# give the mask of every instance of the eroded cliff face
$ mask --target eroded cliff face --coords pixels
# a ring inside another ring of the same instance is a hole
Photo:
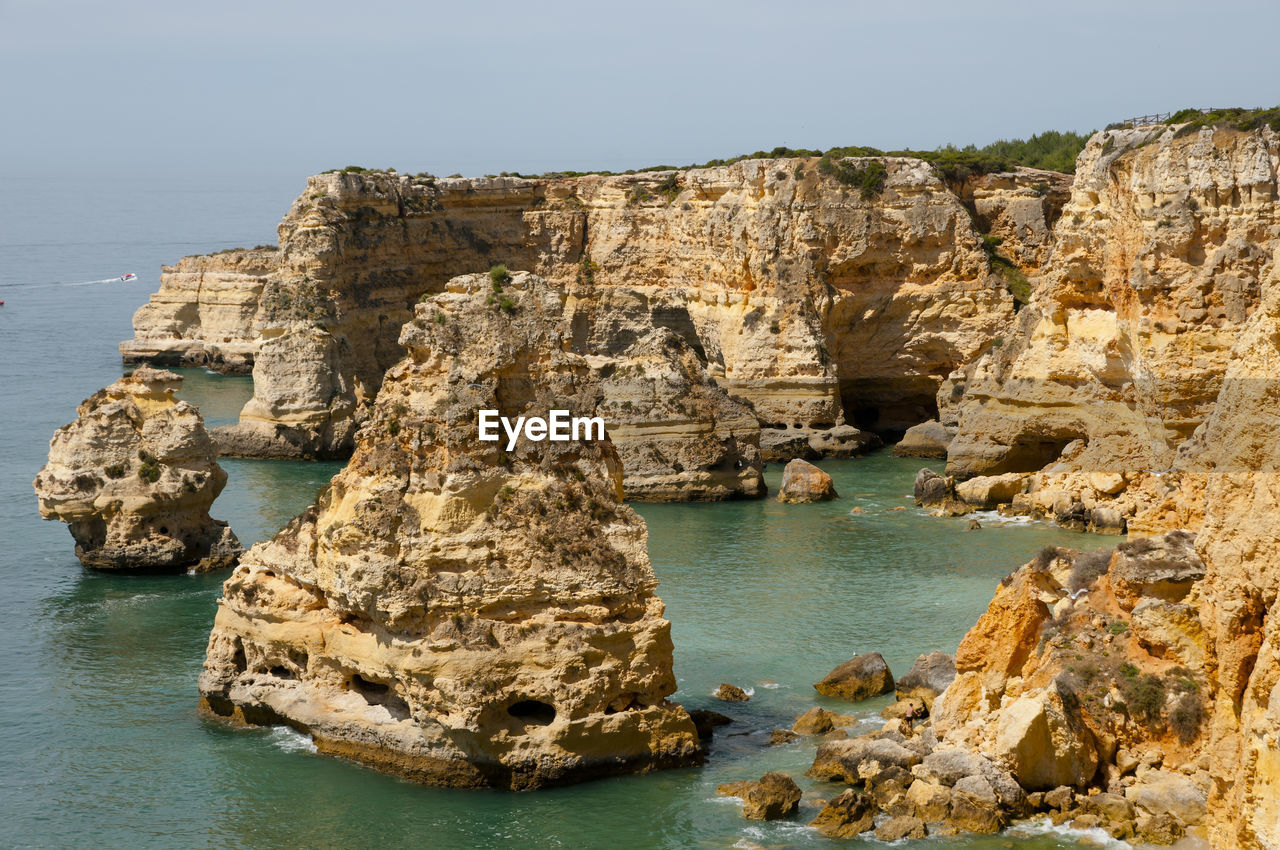
[[[609,774],[696,763],[701,758],[693,725],[684,709],[666,700],[675,690],[670,631],[648,559],[644,522],[621,500],[621,465],[610,441],[533,442],[522,436],[515,447],[477,440],[478,410],[495,409],[511,419],[565,408],[578,416],[595,416],[604,395],[587,359],[563,349],[563,294],[531,275],[519,275],[500,292],[461,286],[421,303],[399,339],[410,354],[388,372],[350,461],[314,506],[271,541],[254,547],[224,587],[200,684],[205,709],[247,723],[286,723],[309,732],[320,749],[423,782],[460,787],[532,788]]]
[[[86,567],[108,570],[155,572],[216,569],[233,565],[243,549],[226,523],[211,519],[208,511],[228,479],[216,461],[217,453],[196,407],[174,398],[183,378],[171,372],[142,367],[91,397],[78,406],[76,420],[56,432],[50,443],[49,460],[33,481],[42,517],[66,522],[76,543],[76,555]]]
[[[125,363],[149,363],[161,365],[200,365],[225,373],[249,373],[258,344],[254,322],[265,283],[278,268],[278,252],[273,245],[253,249],[225,251],[209,255],[184,257],[175,265],[162,267],[160,288],[133,317],[134,338],[119,345]]]
[[[881,192],[868,196],[819,171],[814,160],[749,160],[726,166],[685,171],[535,180],[518,178],[444,179],[387,174],[326,174],[313,177],[280,226],[279,268],[263,287],[254,320],[255,394],[239,426],[218,435],[233,454],[343,455],[389,367],[404,354],[395,337],[420,295],[440,291],[451,277],[500,263],[537,273],[561,287],[581,286],[599,293],[624,290],[652,303],[651,326],[667,327],[687,339],[719,385],[750,402],[766,431],[763,446],[797,445],[816,437],[816,452],[832,442],[830,429],[848,425],[898,431],[930,415],[940,380],[1000,336],[1012,315],[1012,302],[989,262],[965,204],[919,159],[879,158],[887,174]],[[869,161],[849,160],[849,168],[865,167]]]
[[[1012,472],[1039,472],[1028,485],[1031,506],[1049,514],[1107,505],[1129,521],[1171,488],[1171,480],[1158,480],[1174,467],[1178,449],[1207,418],[1218,396],[1233,346],[1258,304],[1260,282],[1269,271],[1280,234],[1276,173],[1280,142],[1269,128],[1252,132],[1208,128],[1186,133],[1164,125],[1103,132],[1092,138],[1079,159],[1072,196],[1056,226],[1054,251],[1033,299],[1001,346],[952,377],[939,404],[959,428],[948,449],[948,471],[958,478]],[[1137,530],[1155,532],[1193,519],[1186,514],[1153,521],[1139,520]]]

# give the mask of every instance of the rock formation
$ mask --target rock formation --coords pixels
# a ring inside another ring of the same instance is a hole
[[[587,357],[600,375],[604,400],[599,410],[605,421],[624,468],[623,487],[626,499],[652,501],[711,501],[765,495],[759,426],[751,408],[716,385],[686,341],[666,327],[649,331],[618,357]]]
[[[803,503],[832,500],[838,497],[832,478],[820,468],[799,458],[789,461],[784,469],[778,496],[779,501],[790,503]]]
[[[857,701],[893,692],[894,688],[894,679],[887,664],[879,652],[869,652],[857,656],[837,666],[813,687],[822,695],[852,701]]]
[[[126,363],[149,363],[161,365],[201,365],[223,373],[249,373],[258,346],[254,322],[266,280],[279,268],[276,246],[262,246],[249,250],[229,250],[209,255],[188,257],[162,269],[160,289],[134,314],[134,338],[121,344],[121,354]]]
[[[1174,480],[1164,477],[1218,400],[1233,346],[1258,306],[1262,284],[1280,241],[1280,199],[1276,175],[1280,136],[1268,127],[1250,131],[1211,127],[1193,130],[1157,125],[1098,133],[1079,157],[1072,195],[1054,229],[1054,246],[1033,299],[999,347],[953,374],[939,391],[941,425],[953,422],[958,433],[948,447],[948,472],[958,479],[1009,472],[1034,473],[1017,510],[1055,518],[1071,527],[1122,533],[1134,521],[1136,530],[1146,534],[1200,522],[1193,507],[1179,515],[1141,516],[1162,502]]]
[[[168,371],[143,367],[97,393],[77,407],[77,420],[57,430],[50,443],[49,461],[33,481],[42,517],[66,522],[76,543],[76,555],[85,566],[105,570],[158,572],[165,571],[205,571],[234,565],[243,549],[226,523],[210,519],[209,509],[227,481],[198,409],[174,398],[183,378]]]
[[[645,523],[621,501],[621,467],[608,439],[559,442],[521,436],[515,446],[477,440],[478,411],[492,409],[511,419],[562,409],[594,416],[604,394],[585,358],[564,350],[559,325],[564,296],[530,275],[500,291],[446,292],[421,303],[398,339],[410,354],[388,372],[347,465],[313,507],[270,541],[253,547],[224,587],[199,685],[204,709],[214,715],[252,724],[286,723],[311,735],[319,750],[426,783],[462,787],[530,788],[700,761],[699,739],[688,713],[666,699],[675,691],[670,631],[647,556]]]
[[[958,197],[919,159],[887,157],[845,161],[833,176],[810,159],[749,160],[711,168],[612,176],[446,179],[388,173],[331,173],[314,176],[279,226],[280,248],[272,274],[244,279],[244,298],[260,285],[252,326],[238,340],[254,349],[255,394],[238,427],[218,436],[228,450],[243,454],[343,455],[368,411],[386,369],[404,354],[395,337],[420,295],[441,291],[450,278],[499,263],[536,272],[564,289],[581,289],[574,311],[592,313],[591,299],[622,298],[646,313],[644,330],[626,326],[614,349],[580,352],[618,356],[652,327],[666,327],[685,338],[719,386],[751,403],[762,427],[762,450],[774,459],[859,450],[868,439],[847,424],[898,431],[931,416],[940,382],[1002,335],[1012,316],[1012,301],[991,262],[965,203],[981,208],[978,216],[1036,255],[1033,206],[1052,216],[1038,190],[1041,178],[1015,175]],[[225,336],[203,330],[196,290],[172,272],[155,305],[140,311],[129,357],[165,356],[187,344],[198,359],[206,338]],[[883,188],[865,197],[838,176],[874,165],[885,168]]]

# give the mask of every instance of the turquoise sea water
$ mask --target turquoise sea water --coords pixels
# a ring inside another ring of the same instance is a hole
[[[77,403],[121,374],[115,344],[130,335],[129,316],[158,284],[159,265],[185,254],[270,241],[273,226],[303,180],[97,183],[54,176],[10,184],[0,223],[0,351],[7,369],[0,415],[0,674],[0,846],[255,847],[360,847],[395,844],[441,847],[836,847],[802,826],[815,810],[794,821],[763,825],[742,820],[735,802],[715,795],[716,784],[781,769],[793,775],[806,791],[829,797],[841,789],[812,783],[801,775],[812,759],[813,741],[768,748],[767,735],[817,703],[849,712],[851,706],[820,699],[810,686],[833,666],[860,651],[879,650],[900,675],[920,652],[954,647],[987,603],[998,580],[1046,544],[1089,545],[1082,538],[1043,524],[987,525],[967,533],[965,520],[931,518],[909,504],[911,481],[920,463],[887,455],[826,463],[843,498],[822,505],[783,505],[770,500],[707,505],[637,505],[650,527],[650,554],[673,627],[680,702],[724,711],[738,720],[718,734],[707,767],[621,778],[535,793],[461,792],[420,787],[312,753],[303,738],[285,730],[232,731],[197,717],[195,684],[222,576],[124,577],[90,573],[79,566],[64,526],[39,520],[31,487],[54,429],[72,419]],[[214,509],[247,543],[266,538],[303,507],[341,465],[224,460],[231,482]],[[211,425],[232,421],[251,388],[249,381],[187,369],[183,396],[200,405]],[[926,847],[1075,846],[1068,835],[1019,833],[979,839],[929,839]],[[709,695],[723,681],[754,691],[746,704],[721,704]],[[126,271],[140,274],[136,284],[88,284]],[[851,713],[873,717],[881,702],[860,703]],[[766,476],[776,489],[778,468]]]

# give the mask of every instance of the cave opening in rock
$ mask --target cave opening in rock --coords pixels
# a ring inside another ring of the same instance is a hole
[[[356,690],[366,697],[379,697],[387,694],[389,690],[389,685],[368,680],[358,674],[353,674],[351,678],[351,684]]]
[[[1073,434],[1057,437],[1036,439],[1032,438],[1021,439],[1012,444],[998,470],[994,470],[993,474],[1010,472],[1023,473],[1036,472],[1058,460],[1066,446],[1078,437]]]
[[[550,704],[536,700],[529,699],[519,701],[508,707],[507,711],[510,716],[530,725],[547,725],[554,721],[556,714],[556,709]]]

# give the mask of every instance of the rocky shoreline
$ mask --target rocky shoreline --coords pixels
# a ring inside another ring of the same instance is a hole
[[[1280,586],[1278,449],[1270,435],[1280,410],[1280,135],[1270,128],[1148,126],[1102,131],[1081,153],[1068,198],[1047,174],[990,175],[961,192],[918,159],[879,156],[883,187],[859,194],[806,159],[750,160],[714,168],[608,177],[445,179],[380,172],[316,175],[280,225],[280,246],[181,260],[137,318],[125,359],[254,371],[254,394],[237,424],[208,435],[196,410],[174,399],[178,376],[145,367],[89,399],[57,435],[35,485],[44,516],[68,522],[85,566],[107,569],[210,569],[241,562],[224,586],[199,687],[205,712],[241,724],[287,724],[307,732],[321,750],[434,785],[523,789],[700,762],[715,718],[676,705],[670,630],[645,550],[645,524],[622,500],[705,501],[764,496],[763,464],[789,460],[778,500],[796,504],[839,498],[830,478],[804,459],[855,454],[906,428],[899,454],[946,458],[945,471],[921,470],[914,500],[944,516],[994,509],[1127,540],[1093,553],[1050,547],[1006,578],[952,660],[930,655],[896,683],[878,654],[858,655],[815,686],[824,696],[854,701],[896,690],[881,730],[842,737],[842,715],[807,712],[773,741],[824,733],[808,776],[840,787],[811,825],[829,837],[992,833],[1033,815],[1155,844],[1202,833],[1214,847],[1280,847],[1280,670],[1273,608]],[[225,482],[213,444],[249,457],[352,457],[312,509],[247,554],[207,509]],[[475,441],[478,410],[542,414],[559,407],[609,419],[608,439],[560,445],[521,438],[509,451]],[[773,772],[724,787],[752,818],[792,817],[803,795],[790,777]],[[1016,306],[999,263],[1031,277]],[[740,702],[749,694],[725,683],[720,698]]]

